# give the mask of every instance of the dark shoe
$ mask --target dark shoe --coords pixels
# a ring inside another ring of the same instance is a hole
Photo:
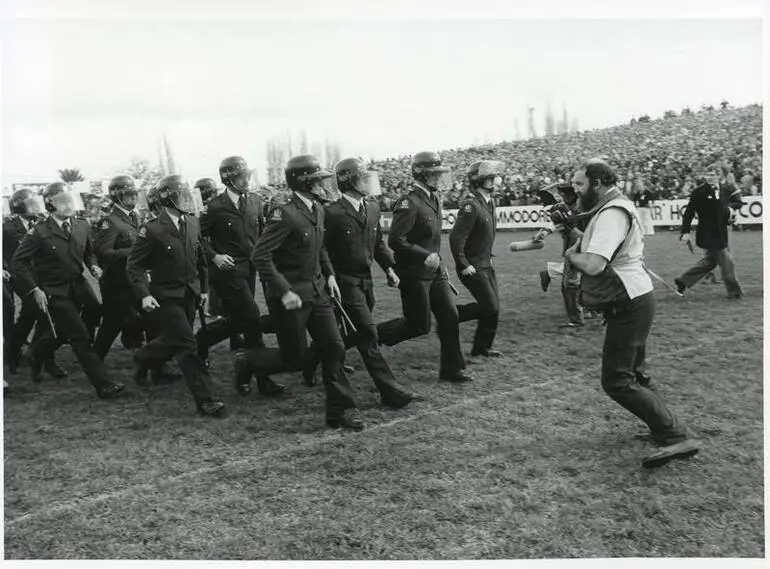
[[[7,382],[4,379],[3,381],[3,395],[5,396],[7,395],[9,390],[9,386]]]
[[[253,375],[251,366],[246,358],[242,356],[237,356],[234,363],[234,384],[236,389],[239,394],[246,396],[251,393],[251,380]]]
[[[460,370],[458,371],[440,374],[440,380],[444,381],[448,381],[454,383],[464,383],[469,382],[473,380],[473,376]]]
[[[650,442],[654,442],[652,434],[650,430],[645,428],[638,432],[634,435],[634,439],[644,441]]]
[[[205,401],[197,404],[197,411],[200,416],[208,416],[216,418],[221,418],[225,416],[225,406],[223,402],[219,401]]]
[[[68,374],[63,370],[59,367],[53,359],[50,359],[44,362],[44,368],[47,373],[57,380],[60,379],[66,378]]]
[[[114,399],[118,397],[119,393],[123,390],[125,386],[119,383],[109,383],[101,387],[97,388],[96,392],[98,397],[102,399]]]
[[[471,352],[471,357],[479,356],[479,355],[484,357],[491,358],[495,358],[502,357],[502,353],[499,351],[485,348],[477,349],[474,348]]]
[[[238,335],[231,336],[229,341],[229,345],[230,351],[235,351],[241,349],[245,347],[245,337],[241,334],[236,334]]]
[[[551,278],[547,270],[541,270],[539,274],[540,278],[541,287],[544,293],[548,288],[551,281]]]
[[[679,279],[678,278],[673,280],[676,287],[677,292],[681,294],[684,294],[686,287],[683,282]]]
[[[382,395],[381,399],[383,406],[393,409],[399,409],[404,407],[414,400],[414,396],[407,392],[399,390],[390,391],[387,395]]]
[[[638,374],[636,377],[638,384],[642,387],[655,391],[657,390],[656,384],[652,380],[650,376],[646,374]]]
[[[570,321],[566,323],[559,326],[559,328],[564,329],[571,328],[575,329],[580,328],[584,326],[584,323],[580,322],[579,322]]]
[[[182,378],[182,373],[172,368],[168,363],[165,363],[151,371],[152,382],[158,384],[169,384]]]
[[[658,451],[646,457],[642,461],[643,468],[654,468],[662,466],[675,459],[682,459],[690,457],[699,452],[699,445],[694,441],[689,438],[684,441],[671,445],[661,447]]]
[[[17,373],[20,362],[18,357],[13,357],[6,354],[6,361],[7,371],[9,375],[14,375]]]
[[[283,385],[275,382],[268,375],[257,376],[257,386],[260,393],[261,394],[267,397],[272,397],[280,395],[286,392],[286,387]]]
[[[364,422],[357,409],[353,408],[349,408],[344,410],[341,415],[331,416],[327,416],[326,421],[327,426],[334,428],[341,428],[359,431],[364,430]]]
[[[30,375],[33,382],[38,384],[43,381],[43,377],[42,372],[43,362],[33,354],[31,354],[30,370]]]
[[[148,377],[148,370],[145,366],[138,365],[134,372],[133,379],[136,384],[139,388],[146,389],[150,388],[152,386],[152,382]]]
[[[347,375],[351,374],[355,372],[355,368],[352,366],[345,364],[343,364],[343,370]]]
[[[727,296],[726,294],[726,299],[731,300],[739,300],[743,298],[743,294],[728,294]]]

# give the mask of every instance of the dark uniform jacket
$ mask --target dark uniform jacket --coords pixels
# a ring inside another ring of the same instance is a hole
[[[429,195],[416,183],[411,192],[396,201],[394,208],[388,243],[394,254],[397,272],[401,278],[408,277],[429,280],[434,279],[439,272],[444,270],[443,264],[437,269],[432,269],[424,264],[425,259],[432,253],[440,253],[442,220],[441,206],[435,194]]]
[[[490,200],[489,205],[479,192],[471,191],[460,205],[457,219],[451,231],[449,239],[450,247],[455,260],[456,268],[458,275],[471,264],[478,272],[491,268],[492,247],[494,242],[496,229],[496,212],[494,201]]]
[[[260,198],[254,194],[246,193],[245,211],[241,214],[226,191],[210,200],[206,212],[201,216],[200,225],[204,248],[211,267],[211,278],[215,279],[221,276],[231,276],[241,278],[247,278],[253,270],[251,255],[264,225],[263,208]],[[235,270],[221,271],[213,264],[213,257],[218,254],[226,254],[232,257],[236,266]]]
[[[20,216],[13,214],[3,222],[3,270],[11,271],[13,256],[18,246],[27,233],[27,231]],[[30,222],[30,228],[34,226],[36,222]]]
[[[92,295],[93,291],[86,282],[83,274],[84,268],[96,265],[97,259],[93,252],[88,223],[72,218],[68,221],[71,225],[69,239],[64,233],[51,215],[47,220],[36,225],[29,231],[19,245],[13,257],[12,273],[15,285],[20,296],[25,296],[38,285],[49,296],[67,297],[84,293]]]
[[[392,253],[384,241],[380,225],[380,208],[375,200],[363,200],[361,207],[366,209],[364,219],[345,196],[326,207],[325,224],[326,231],[325,242],[329,257],[339,280],[358,285],[364,282],[371,283],[371,274],[370,267],[374,259],[384,271],[396,264]]]
[[[139,230],[138,214],[136,214],[137,223],[133,223],[130,216],[117,207],[113,207],[107,217],[103,218],[97,225],[97,232],[94,240],[96,255],[104,274],[101,280],[101,286],[111,286],[128,287],[129,285],[126,267],[127,258],[132,245],[137,238]]]
[[[199,222],[194,216],[184,215],[186,228],[183,236],[165,211],[155,219],[148,222],[140,228],[137,238],[130,251],[127,261],[128,278],[136,296],[140,300],[150,295],[158,299],[182,299],[189,288],[195,295],[208,292],[208,277],[207,262],[201,241]],[[147,271],[152,271],[152,280],[148,284]]]
[[[324,287],[323,275],[327,277],[334,274],[324,242],[325,224],[325,210],[320,204],[314,202],[312,213],[297,195],[292,195],[288,202],[273,208],[267,220],[264,231],[258,241],[253,253],[253,259],[261,278],[265,283],[265,293],[268,298],[280,298],[287,292],[291,290],[305,300],[311,300],[317,295],[322,295]]]
[[[730,187],[713,188],[707,184],[703,184],[693,190],[683,216],[681,234],[690,233],[693,216],[698,215],[698,224],[696,230],[696,246],[705,249],[725,249],[728,245],[728,223],[730,216],[730,205],[739,207],[742,203],[739,191],[731,191]]]

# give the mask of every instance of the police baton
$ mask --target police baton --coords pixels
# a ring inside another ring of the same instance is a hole
[[[687,242],[687,246],[691,254],[694,254],[694,249],[691,241],[688,240]]]
[[[345,328],[349,327],[352,332],[357,334],[357,330],[352,320],[344,309],[339,300],[332,296],[332,299],[335,304],[343,319],[343,327]]]
[[[445,267],[444,272],[445,270],[445,275],[449,286],[454,295],[459,295],[459,291],[458,290],[451,281],[450,278],[448,268]]]
[[[51,332],[54,338],[54,339],[58,341],[58,337],[56,333],[53,321],[47,306],[43,309],[44,314],[46,315]]]
[[[684,295],[672,286],[660,276],[648,268],[644,264],[643,267],[651,277],[656,280],[662,284],[672,292],[680,297],[684,297]]]

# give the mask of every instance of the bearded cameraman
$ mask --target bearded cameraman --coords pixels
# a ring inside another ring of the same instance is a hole
[[[655,309],[655,300],[652,283],[643,263],[643,237],[635,206],[616,186],[618,176],[604,160],[594,159],[583,164],[573,175],[572,182],[579,196],[579,205],[589,220],[584,233],[565,253],[565,257],[582,275],[583,300],[587,307],[601,310],[604,314],[607,327],[603,346],[601,376],[602,387],[612,399],[646,423],[653,439],[662,448],[642,460],[642,467],[649,468],[661,466],[674,459],[690,457],[698,452],[698,445],[690,439],[684,427],[671,412],[658,394],[650,389],[643,377],[647,336],[651,328]]]

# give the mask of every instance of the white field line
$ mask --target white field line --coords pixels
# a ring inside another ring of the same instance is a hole
[[[338,431],[329,431],[316,438],[280,449],[265,452],[243,459],[212,466],[203,467],[152,482],[132,485],[119,490],[76,499],[49,506],[20,516],[4,523],[7,529],[40,517],[56,516],[63,513],[78,510],[164,485],[171,484],[187,479],[223,470],[232,471],[251,466],[255,462],[263,463],[268,459],[300,450],[310,449],[339,439],[344,436],[351,436],[351,433],[342,433]],[[515,386],[480,397],[464,400],[454,404],[417,413],[407,417],[398,418],[372,426],[352,436],[366,436],[403,423],[414,422],[426,417],[442,414],[459,408],[468,407],[496,398],[513,394],[522,388],[544,386],[564,381],[560,376],[537,383],[528,383],[524,386]],[[704,346],[717,343],[722,344],[744,339],[756,334],[761,334],[761,330],[736,334],[726,337],[715,337],[709,340],[699,340],[698,345],[658,354],[647,359],[651,361],[680,355],[684,353],[701,351]],[[594,375],[594,372],[581,372],[578,376]]]

